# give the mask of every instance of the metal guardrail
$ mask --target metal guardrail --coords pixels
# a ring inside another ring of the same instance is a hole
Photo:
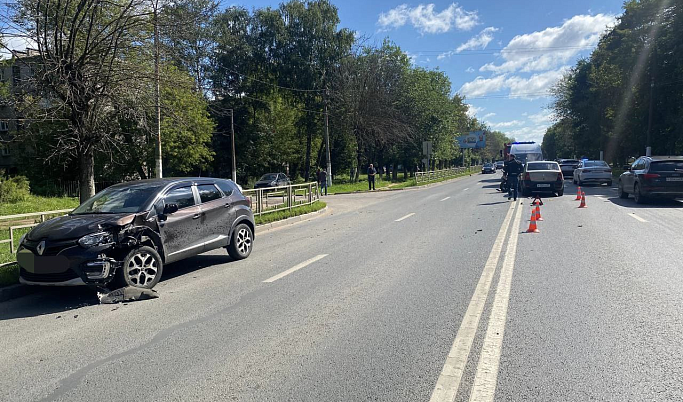
[[[320,199],[320,190],[317,183],[313,182],[284,186],[243,190],[243,194],[251,200],[252,210],[255,216],[278,211],[289,210],[297,206],[312,204]]]
[[[455,176],[469,172],[476,172],[480,167],[478,164],[477,166],[465,167],[458,167],[454,168],[431,171],[423,172],[416,172],[415,177],[416,183],[433,181],[446,178]]]
[[[72,211],[72,209],[66,209],[62,210],[47,211],[32,213],[1,216],[0,217],[0,225],[7,222],[10,224],[7,228],[9,232],[9,239],[0,240],[0,244],[7,244],[8,242],[11,254],[15,252],[14,241],[14,230],[29,228],[36,226],[40,223],[45,221],[46,217],[64,214]],[[25,223],[17,225],[11,225],[12,222],[25,222],[33,218],[34,222],[30,223]],[[39,217],[39,223],[34,221]]]

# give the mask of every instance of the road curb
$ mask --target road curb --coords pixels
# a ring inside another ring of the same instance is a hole
[[[260,232],[266,232],[278,228],[290,225],[303,221],[312,219],[326,215],[329,211],[329,207],[325,205],[325,207],[317,211],[301,215],[270,223],[256,226],[256,235]]]
[[[479,173],[474,173],[471,175],[461,176],[439,182],[431,183],[423,185],[392,189],[390,188],[377,190],[373,191],[365,190],[349,192],[341,192],[327,195],[330,196],[340,195],[359,194],[367,194],[374,193],[391,191],[418,190],[432,187],[449,183],[466,177],[470,177],[473,175]]]
[[[9,300],[18,298],[34,293],[38,290],[33,287],[20,284],[12,285],[0,288],[0,302],[4,302]]]

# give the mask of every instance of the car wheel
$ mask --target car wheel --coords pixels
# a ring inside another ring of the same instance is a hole
[[[236,260],[241,260],[247,258],[252,251],[254,238],[253,232],[249,226],[245,224],[239,224],[234,230],[231,241],[227,248],[230,256]]]
[[[634,189],[634,198],[637,204],[642,204],[646,203],[646,199],[641,193],[638,184],[635,184]]]
[[[618,190],[619,198],[623,199],[627,199],[629,195],[624,191],[623,184],[620,180],[618,183]]]
[[[561,190],[557,192],[557,195],[561,197],[562,195],[563,197],[564,191],[565,190]]]
[[[128,286],[151,289],[159,282],[163,272],[163,263],[158,253],[154,248],[147,246],[143,246],[134,249],[129,252],[125,258],[122,265],[117,272],[115,280],[118,285],[122,287]]]

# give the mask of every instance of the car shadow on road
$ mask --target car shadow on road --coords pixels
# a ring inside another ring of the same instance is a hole
[[[657,198],[650,199],[644,204],[637,204],[632,195],[629,198],[623,199],[618,196],[618,191],[617,187],[612,187],[601,185],[583,185],[581,188],[588,198],[597,196],[604,199],[604,202],[610,202],[618,206],[626,208],[648,208],[652,209],[671,208],[683,208],[683,204],[682,200],[659,199]],[[570,195],[577,193],[577,186],[570,182],[565,185],[565,194]]]
[[[73,315],[68,314],[69,311],[83,307],[101,304],[94,289],[83,286],[77,287],[66,287],[42,288],[30,295],[7,301],[0,303],[0,321],[19,318],[24,318],[55,314],[60,314],[55,318],[74,319]]]
[[[496,182],[500,182],[501,179],[499,178],[494,178],[492,179],[483,179],[478,181],[481,183],[487,183]]]
[[[54,314],[58,314],[58,318],[73,319],[73,315],[68,314],[69,311],[83,307],[91,306],[100,304],[97,292],[93,287],[82,286],[74,287],[43,287],[36,289],[34,293],[26,296],[0,303],[0,321],[19,318],[23,318]],[[179,277],[193,275],[204,268],[220,264],[230,263],[234,261],[225,251],[225,254],[208,254],[195,256],[175,263],[164,266],[164,270],[160,283]],[[163,297],[163,290],[159,290],[160,296]]]

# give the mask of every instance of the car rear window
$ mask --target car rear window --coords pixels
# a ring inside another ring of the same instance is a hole
[[[559,166],[555,163],[530,163],[526,166],[528,171],[541,170],[559,170]]]
[[[584,164],[585,167],[609,167],[609,165],[604,161],[585,161]]]
[[[200,196],[201,202],[205,203],[222,198],[221,194],[217,188],[212,184],[206,184],[202,185],[197,186]]]
[[[652,162],[650,166],[650,171],[655,172],[683,172],[683,161],[661,161],[659,162]]]

